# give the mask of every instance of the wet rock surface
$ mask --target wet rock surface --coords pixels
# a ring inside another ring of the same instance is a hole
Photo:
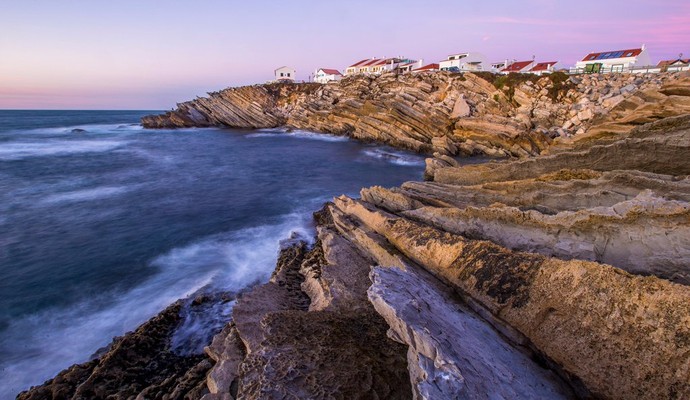
[[[183,306],[181,301],[172,305],[134,331],[114,340],[99,357],[91,361],[70,367],[42,385],[34,387],[18,395],[18,399],[126,399],[182,399],[199,398],[209,391],[206,386],[206,375],[213,362],[203,355],[180,355],[172,350],[171,341],[174,332],[183,320],[181,313]]]

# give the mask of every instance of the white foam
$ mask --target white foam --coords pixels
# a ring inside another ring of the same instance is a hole
[[[265,138],[288,137],[302,139],[314,140],[332,142],[344,142],[349,140],[349,138],[344,136],[339,136],[328,134],[303,131],[289,131],[275,129],[271,130],[260,130],[259,132],[246,135],[247,138]]]
[[[285,216],[281,222],[213,236],[170,251],[154,259],[149,267],[161,270],[137,288],[110,298],[105,295],[97,299],[77,305],[65,310],[52,310],[13,321],[4,334],[1,351],[10,356],[0,361],[0,399],[13,398],[19,392],[44,381],[70,365],[86,361],[89,355],[110,342],[112,337],[121,335],[133,329],[178,299],[192,294],[204,287],[230,291],[238,291],[249,285],[267,280],[274,269],[281,240],[296,231],[307,237],[314,236],[309,227],[309,213],[301,212]],[[106,308],[100,308],[96,303],[107,304]],[[188,336],[190,332],[181,332]]]
[[[40,157],[84,153],[107,152],[130,143],[126,141],[102,140],[49,140],[51,141],[31,142],[12,142],[0,144],[0,160],[19,160],[32,157]]]
[[[71,202],[89,201],[112,197],[123,194],[131,190],[133,188],[122,186],[118,187],[106,186],[54,194],[47,197],[41,201],[41,203],[48,204]]]
[[[57,127],[49,127],[19,130],[11,132],[21,132],[22,134],[43,135],[62,135],[66,134],[73,135],[78,135],[110,133],[115,133],[138,132],[143,130],[144,128],[141,124],[122,123],[118,124],[92,124]],[[75,130],[80,130],[84,132],[72,132]]]
[[[423,166],[425,162],[423,157],[396,151],[377,148],[375,149],[364,150],[363,152],[366,156],[389,162],[396,165],[405,166]]]

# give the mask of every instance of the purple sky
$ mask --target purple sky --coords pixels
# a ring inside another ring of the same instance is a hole
[[[44,0],[7,1],[0,8],[0,108],[77,109],[169,109],[179,102],[225,87],[264,82],[272,78],[272,70],[283,65],[295,66],[299,79],[308,79],[308,74],[320,66],[341,69],[363,58],[402,55],[435,63],[453,52],[480,51],[493,61],[509,58],[528,59],[535,55],[538,61],[560,61],[569,67],[589,52],[634,48],[646,43],[653,61],[676,58],[681,52],[690,58],[690,3],[686,0],[565,1],[545,0],[513,0],[471,1],[449,0],[348,1],[334,2],[297,0],[282,2],[258,0],[240,2],[224,0],[181,1],[125,0],[116,1]]]

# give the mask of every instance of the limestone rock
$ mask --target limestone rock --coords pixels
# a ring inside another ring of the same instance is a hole
[[[369,297],[375,308],[386,320],[391,328],[391,335],[397,340],[408,345],[408,361],[411,378],[417,399],[451,399],[464,398],[487,399],[546,399],[571,398],[571,392],[549,371],[544,369],[529,359],[527,355],[512,347],[489,325],[464,306],[456,301],[454,295],[433,278],[428,277],[421,271],[410,268],[405,271],[395,268],[379,268],[374,269],[371,274],[373,284],[369,290]]]

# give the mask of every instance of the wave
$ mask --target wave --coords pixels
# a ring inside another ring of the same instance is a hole
[[[130,143],[125,141],[103,140],[50,140],[52,141],[32,142],[13,142],[0,144],[0,160],[10,161],[15,160],[19,160],[32,157],[40,157],[62,155],[68,155],[78,153],[82,153],[107,152]]]
[[[362,154],[372,158],[389,162],[396,165],[405,166],[422,166],[426,163],[423,157],[414,155],[407,153],[385,149],[376,148],[378,149],[372,149],[364,150]]]
[[[68,202],[75,202],[88,201],[112,197],[122,194],[132,190],[132,188],[122,186],[118,187],[106,186],[96,188],[79,190],[55,194],[49,196],[42,200],[41,203],[48,204]]]
[[[302,139],[315,140],[330,142],[344,142],[350,140],[348,137],[342,136],[338,136],[330,134],[318,133],[313,132],[296,130],[297,131],[289,131],[281,129],[263,129],[258,132],[246,135],[247,138],[264,138],[287,137]]]
[[[197,293],[202,290],[213,292],[238,292],[247,287],[267,280],[274,269],[281,239],[296,234],[305,237],[313,236],[308,212],[300,212],[284,216],[278,223],[219,234],[182,247],[173,249],[150,262],[149,267],[159,272],[136,288],[125,293],[102,295],[98,298],[61,310],[51,310],[12,321],[3,333],[0,349],[0,399],[13,398],[20,391],[44,381],[70,365],[83,362],[113,338],[135,328],[177,300]],[[199,352],[204,347],[201,338],[208,337],[211,331],[226,322],[233,302],[225,302],[212,306],[207,312],[186,315],[185,321],[173,336],[173,346],[181,353]]]
[[[141,124],[135,123],[122,123],[118,124],[90,124],[55,127],[48,127],[31,129],[27,129],[11,131],[8,133],[17,133],[37,135],[63,135],[68,134],[72,135],[85,134],[113,133],[136,132],[144,130],[144,128]]]

